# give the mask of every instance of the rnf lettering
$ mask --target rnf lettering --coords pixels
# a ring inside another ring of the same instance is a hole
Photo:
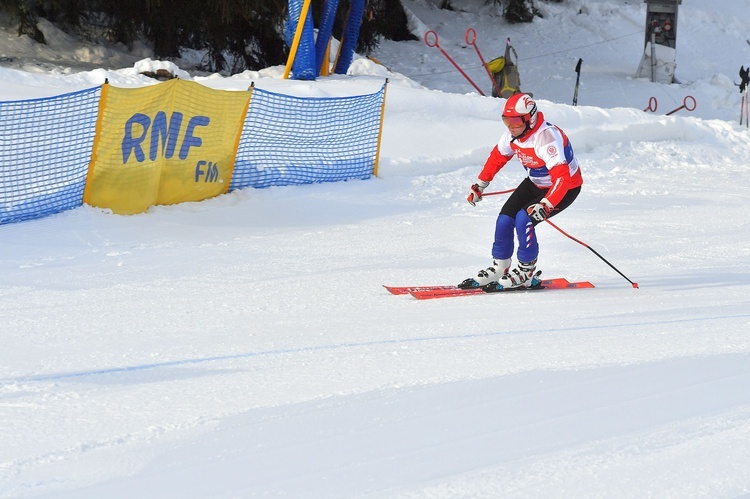
[[[182,134],[183,113],[174,111],[167,122],[167,114],[160,110],[152,120],[147,114],[135,113],[125,124],[122,145],[123,164],[127,163],[132,153],[139,163],[145,161],[144,142],[148,139],[148,157],[152,162],[160,155],[168,159],[173,157],[179,145],[178,157],[183,160],[187,158],[191,147],[201,147],[202,139],[195,134],[197,126],[208,126],[211,118],[204,116],[192,116]]]

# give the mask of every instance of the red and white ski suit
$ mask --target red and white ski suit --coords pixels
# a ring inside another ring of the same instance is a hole
[[[492,150],[478,178],[489,183],[501,169],[516,155],[527,172],[527,177],[507,200],[498,216],[492,253],[494,259],[503,260],[511,257],[514,249],[513,233],[515,229],[519,244],[517,255],[519,262],[531,262],[536,260],[539,250],[534,227],[538,223],[531,220],[525,210],[532,204],[538,203],[545,197],[553,207],[549,216],[553,216],[568,207],[577,196],[583,181],[578,162],[574,154],[572,146],[566,134],[558,127],[546,121],[542,113],[538,111],[536,125],[521,138],[514,140],[509,130],[502,135],[498,143]]]
[[[569,190],[581,186],[583,182],[578,163],[569,140],[565,133],[558,127],[545,121],[542,113],[538,111],[536,126],[521,139],[513,140],[510,131],[506,131],[492,150],[478,178],[484,181],[492,181],[495,176],[515,154],[526,170],[529,178],[539,189],[548,189],[545,197],[555,208]]]

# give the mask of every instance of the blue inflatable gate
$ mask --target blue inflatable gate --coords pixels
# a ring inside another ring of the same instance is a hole
[[[327,60],[326,53],[331,36],[335,17],[339,4],[339,0],[326,0],[316,41],[312,17],[312,13],[309,7],[311,0],[289,0],[289,20],[286,26],[285,35],[287,44],[291,47],[287,67],[291,66],[292,79],[313,80],[321,74],[321,65]],[[352,61],[358,38],[365,7],[365,0],[350,0],[350,9],[335,64],[334,73],[339,74],[346,74]],[[304,13],[303,23],[299,22]]]

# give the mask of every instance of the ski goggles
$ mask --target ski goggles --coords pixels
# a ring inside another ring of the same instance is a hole
[[[502,118],[503,122],[506,126],[511,127],[524,126],[525,124],[523,117],[519,116],[504,116],[503,114]]]

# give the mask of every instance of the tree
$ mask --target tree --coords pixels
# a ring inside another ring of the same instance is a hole
[[[41,43],[45,43],[43,34],[37,27],[38,18],[45,18],[62,28],[87,35],[98,32],[112,41],[129,45],[142,36],[152,44],[155,57],[167,59],[179,57],[181,48],[205,50],[208,56],[202,69],[234,73],[249,69],[256,70],[285,63],[288,51],[283,39],[283,26],[287,10],[287,0],[215,0],[208,5],[204,0],[0,0],[0,10],[10,13],[19,24],[19,35],[27,35]],[[406,14],[399,0],[367,0],[365,13],[360,29],[357,50],[362,53],[368,53],[376,47],[381,37],[397,40],[416,39],[406,28]],[[333,35],[340,38],[348,14],[349,0],[340,0]],[[324,0],[313,0],[313,15],[320,16]]]
[[[503,17],[511,23],[525,23],[532,22],[534,15],[533,0],[508,0],[503,10]]]
[[[420,39],[408,30],[408,21],[406,13],[400,0],[381,0],[373,7],[372,16],[368,19],[363,20],[362,28],[367,28],[372,22],[372,27],[373,37],[382,36],[387,39],[397,41],[417,40]],[[366,32],[361,38],[362,43],[367,43],[369,38]],[[363,47],[363,53],[370,53]]]
[[[26,35],[39,43],[46,43],[44,36],[37,26],[37,22],[40,17],[46,18],[52,22],[67,28],[77,28],[87,12],[83,2],[78,2],[74,0],[51,0],[47,1],[13,0],[0,0],[0,10],[5,10],[19,23],[18,32],[19,36]]]
[[[370,54],[378,45],[381,37],[395,41],[412,40],[418,40],[407,28],[407,18],[406,13],[400,0],[366,0],[364,15],[361,23],[356,51],[362,54]],[[333,37],[340,39],[348,18],[350,0],[340,0],[333,28]],[[313,18],[317,27],[320,23],[325,4],[328,0],[313,0]]]

